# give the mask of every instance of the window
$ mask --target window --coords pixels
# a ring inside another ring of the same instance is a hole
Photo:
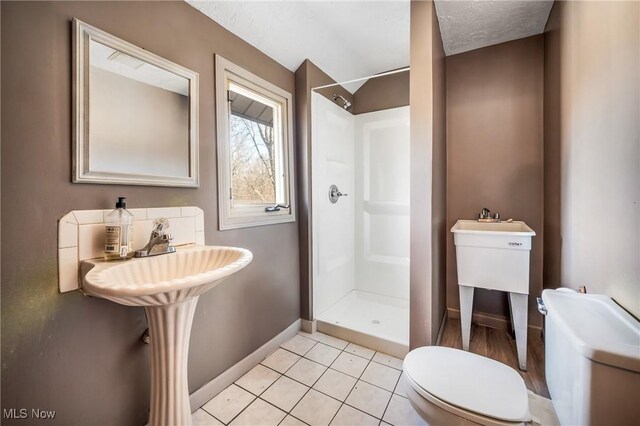
[[[295,203],[293,179],[292,118],[292,99],[291,94],[230,62],[216,54],[216,99],[218,154],[219,226],[222,230],[295,221]]]

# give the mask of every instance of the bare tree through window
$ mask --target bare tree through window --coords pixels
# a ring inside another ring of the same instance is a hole
[[[262,204],[266,203],[273,204],[276,200],[275,151],[273,127],[248,118],[232,114],[230,120],[231,152],[232,197],[234,205],[249,204]]]

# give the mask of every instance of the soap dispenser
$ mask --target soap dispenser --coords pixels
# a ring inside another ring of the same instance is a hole
[[[133,244],[133,215],[126,208],[126,197],[119,197],[114,209],[106,216],[105,237],[105,243],[104,256],[106,261],[115,260],[125,260],[130,258],[134,255]]]

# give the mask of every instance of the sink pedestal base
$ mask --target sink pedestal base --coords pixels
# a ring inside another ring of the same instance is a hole
[[[151,343],[151,397],[149,426],[180,425],[187,426],[192,424],[191,410],[189,396],[187,369],[190,333],[198,297],[194,297],[175,304],[156,306],[145,306]]]

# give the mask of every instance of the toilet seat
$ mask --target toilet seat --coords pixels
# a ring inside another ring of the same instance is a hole
[[[450,413],[476,423],[488,425],[507,425],[528,422],[532,419],[529,410],[527,390],[523,380],[515,370],[499,362],[471,353],[451,348],[430,346],[419,348],[410,352],[405,359],[403,368],[407,379],[407,383],[416,394],[433,404]]]

